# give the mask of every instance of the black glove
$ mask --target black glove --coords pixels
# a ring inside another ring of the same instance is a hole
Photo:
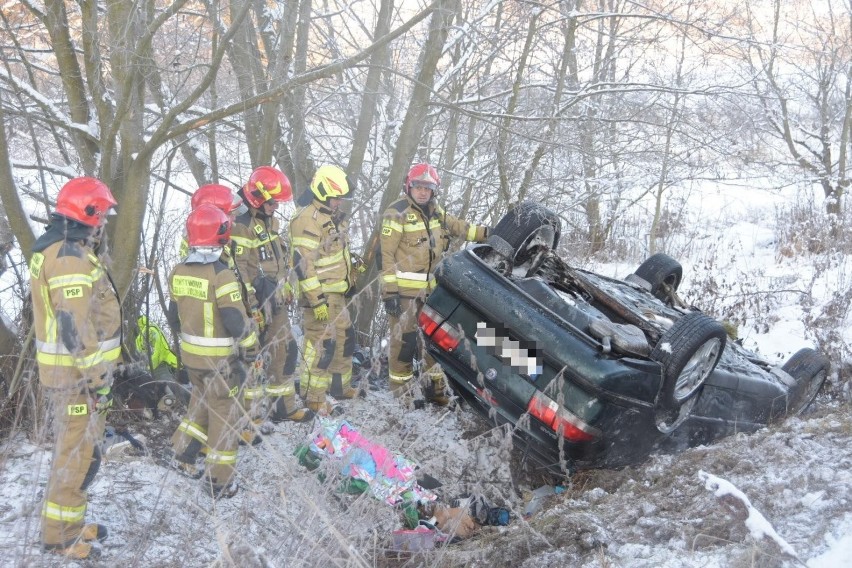
[[[383,300],[386,312],[390,316],[395,317],[399,317],[401,314],[401,306],[400,299],[399,295],[394,295],[384,298]]]

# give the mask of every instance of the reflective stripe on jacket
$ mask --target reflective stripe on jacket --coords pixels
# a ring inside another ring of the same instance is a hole
[[[273,216],[268,218],[260,217],[257,209],[249,208],[249,211],[236,218],[231,233],[234,263],[250,294],[255,295],[253,283],[258,276],[265,276],[277,282],[286,280],[289,266],[286,251],[286,243],[281,240],[279,220]]]
[[[103,264],[90,248],[79,241],[59,241],[34,254],[29,264],[39,376],[43,386],[54,388],[99,388],[102,384],[101,377],[108,373],[121,357],[121,314],[118,295]]]
[[[293,264],[298,280],[301,306],[314,307],[323,303],[326,294],[344,294],[348,292],[353,282],[348,236],[348,223],[342,212],[333,212],[315,199],[307,206],[298,211],[291,221],[290,227]]]
[[[451,237],[461,238],[467,241],[483,242],[487,235],[487,228],[469,223],[447,213],[433,201],[421,209],[407,196],[393,203],[383,214],[380,240],[381,250],[379,267],[385,296],[397,293],[405,297],[415,297],[424,290],[431,291],[436,283],[432,273],[437,263],[448,249]]]

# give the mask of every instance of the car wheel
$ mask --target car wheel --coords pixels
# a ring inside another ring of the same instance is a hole
[[[683,270],[679,262],[669,256],[662,253],[657,253],[646,259],[633,274],[648,283],[651,294],[662,301],[667,301],[673,292],[677,291],[682,279]]]
[[[535,252],[543,247],[554,250],[558,244],[561,232],[561,222],[558,216],[552,211],[534,202],[523,202],[502,217],[491,233],[488,240],[495,250],[510,259],[515,267],[535,256]]]
[[[720,323],[705,315],[698,312],[691,312],[676,321],[663,335],[650,354],[651,359],[660,363],[662,369],[663,381],[658,406],[663,410],[680,410],[682,406],[696,395],[720,359],[726,344],[727,334]]]
[[[795,353],[781,368],[797,382],[791,390],[788,401],[788,414],[793,415],[800,415],[805,412],[812,403],[827,377],[830,365],[828,359],[820,353],[812,349],[804,348]]]

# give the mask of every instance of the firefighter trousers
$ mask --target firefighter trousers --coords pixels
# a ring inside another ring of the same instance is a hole
[[[355,336],[346,300],[343,294],[326,294],[330,319],[326,321],[317,321],[312,308],[303,308],[304,346],[302,364],[301,385],[304,390],[306,400],[309,404],[323,403],[333,380],[339,375],[341,389],[347,389],[351,386],[352,368],[352,356],[354,352]]]
[[[205,459],[207,480],[215,487],[221,487],[227,485],[233,477],[237,460],[237,456],[241,408],[238,402],[240,373],[226,365],[222,365],[222,370],[202,370],[188,368],[189,378],[193,387],[187,412],[171,439],[176,459],[193,465],[200,449],[205,446],[209,448]]]
[[[425,302],[423,298],[417,297],[410,298],[400,297],[401,312],[399,316],[389,316],[389,382],[392,391],[397,392],[408,391],[413,384],[411,380],[415,378],[413,361],[417,357],[422,363],[423,375],[427,375],[434,385],[430,390],[443,391],[445,383],[443,373],[440,368],[426,350],[419,329],[417,320]]]
[[[44,545],[55,547],[70,546],[80,535],[83,528],[87,504],[87,489],[97,473],[101,462],[100,443],[105,429],[105,415],[95,411],[95,400],[89,395],[54,389],[48,389],[48,398],[54,418],[55,445],[42,512],[42,541]]]

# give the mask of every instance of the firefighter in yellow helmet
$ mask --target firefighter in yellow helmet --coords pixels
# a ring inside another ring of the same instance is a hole
[[[293,265],[298,279],[299,303],[303,310],[304,339],[303,370],[301,376],[301,383],[308,407],[315,412],[328,414],[332,409],[326,402],[326,394],[329,390],[333,397],[350,399],[357,395],[357,390],[351,387],[352,360],[355,344],[354,331],[347,306],[347,294],[354,290],[354,277],[348,237],[348,221],[340,208],[341,200],[351,196],[347,175],[338,167],[326,164],[317,170],[311,182],[312,201],[296,213],[290,224]]]
[[[413,361],[419,350],[423,352],[423,364],[428,376],[425,387],[427,398],[434,403],[445,406],[448,402],[443,372],[423,350],[418,348],[417,319],[427,297],[435,285],[434,272],[435,267],[449,247],[451,238],[461,238],[468,241],[483,242],[487,236],[488,228],[472,224],[448,214],[436,203],[435,194],[440,186],[440,178],[435,168],[425,162],[413,166],[406,176],[404,188],[405,196],[390,205],[383,214],[380,241],[380,253],[377,257],[382,280],[383,300],[389,319],[390,336],[389,379],[391,389],[397,397],[409,393],[414,376]]]
[[[102,525],[84,522],[87,506],[87,489],[98,471],[101,459],[99,445],[105,426],[105,413],[111,404],[112,371],[121,357],[121,318],[119,298],[105,266],[98,255],[107,215],[117,204],[108,187],[97,178],[83,177],[70,180],[60,190],[50,226],[34,245],[29,267],[39,376],[54,414],[55,446],[42,512],[42,541],[44,549],[74,559],[95,558],[100,550],[92,544],[105,538],[108,530]]]
[[[296,395],[294,376],[298,359],[298,349],[291,330],[287,308],[287,302],[292,294],[289,282],[289,260],[279,221],[275,214],[279,204],[292,200],[291,183],[283,172],[268,166],[262,166],[253,171],[247,183],[239,192],[248,209],[236,218],[232,235],[234,260],[238,271],[248,290],[250,307],[253,316],[260,326],[260,339],[263,353],[269,362],[266,369],[266,384],[248,384],[245,391],[246,409],[255,421],[263,422],[259,407],[264,397],[268,402],[272,422],[290,421],[303,422],[312,418],[312,413],[303,407]]]
[[[231,221],[225,213],[211,205],[205,203],[191,212],[186,222],[189,254],[173,271],[170,277],[170,303],[168,314],[170,325],[179,333],[181,358],[193,387],[188,409],[172,438],[174,453],[173,467],[194,479],[206,475],[205,482],[215,498],[233,496],[239,488],[233,476],[237,459],[238,438],[237,427],[241,414],[241,406],[237,398],[246,373],[243,363],[256,357],[257,337],[242,300],[242,287],[232,270],[221,260],[222,248],[230,242]],[[206,445],[208,449],[206,457],[206,472],[195,466],[199,451]]]

